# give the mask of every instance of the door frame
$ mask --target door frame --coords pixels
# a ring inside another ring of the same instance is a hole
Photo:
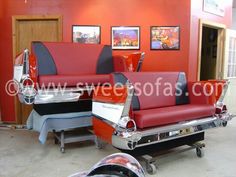
[[[16,16],[12,16],[12,46],[13,54],[12,52],[13,63],[14,65],[14,60],[16,55],[17,43],[17,35],[16,37],[17,29],[17,23],[21,21],[32,20],[54,20],[58,21],[58,40],[61,41],[62,41],[62,31],[63,27],[62,20],[62,16],[60,15],[14,15]],[[17,95],[14,99],[15,115],[15,123],[21,124],[22,119],[21,121],[19,118],[21,114],[21,107],[19,104],[18,98]]]
[[[199,36],[198,55],[198,63],[197,78],[198,82],[200,80],[201,68],[201,58],[202,51],[201,53],[202,47],[202,43],[203,27],[208,27],[213,28],[218,30],[217,46],[217,50],[216,67],[216,78],[218,79],[222,79],[224,74],[224,66],[225,54],[224,56],[225,50],[224,48],[225,44],[226,26],[226,25],[219,23],[211,21],[200,19],[199,22]]]

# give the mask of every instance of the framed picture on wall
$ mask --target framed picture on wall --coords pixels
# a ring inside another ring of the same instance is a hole
[[[151,50],[179,50],[180,48],[180,27],[178,26],[151,26],[150,31],[150,46]]]
[[[221,16],[223,17],[225,14],[225,4],[224,0],[204,0],[203,5],[203,10],[206,12]]]
[[[94,26],[86,25],[88,26],[82,25],[73,25],[72,28],[72,41],[76,43],[93,44],[100,44],[101,40],[101,27],[99,26]]]
[[[140,49],[140,27],[136,26],[124,26],[120,27],[114,26],[112,27],[111,28],[111,39],[112,49],[129,50],[136,50]]]

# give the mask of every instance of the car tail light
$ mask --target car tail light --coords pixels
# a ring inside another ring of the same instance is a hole
[[[135,124],[133,120],[129,120],[126,125],[126,128],[129,129],[134,129],[135,128]]]
[[[34,82],[29,78],[25,78],[22,83],[22,85],[26,87],[27,86],[32,86],[33,87],[34,86]]]
[[[227,110],[227,108],[225,104],[222,109],[222,111],[226,112]]]
[[[227,108],[225,104],[221,109],[221,107],[217,107],[215,111],[216,114],[221,114],[227,112]]]
[[[220,108],[216,108],[215,113],[217,114],[221,114],[222,113],[222,109]]]

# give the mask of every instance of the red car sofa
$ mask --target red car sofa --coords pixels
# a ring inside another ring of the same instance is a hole
[[[83,44],[74,43],[52,42],[32,42],[32,53],[35,57],[37,62],[37,71],[38,81],[41,87],[42,84],[48,85],[49,83],[53,83],[56,85],[60,84],[62,85],[67,84],[68,87],[72,87],[77,85],[79,83],[82,85],[88,84],[89,85],[93,84],[96,85],[104,83],[109,81],[109,73],[113,72],[113,61],[112,50],[110,46],[105,45]]]
[[[212,104],[211,99],[214,95],[218,96],[215,91],[210,94],[204,94],[204,84],[201,82],[187,82],[184,72],[129,72],[125,73],[115,73],[111,74],[111,81],[114,86],[109,88],[103,87],[98,87],[93,97],[93,105],[92,107],[94,131],[98,138],[106,142],[110,143],[115,147],[119,149],[131,151],[146,146],[176,140],[176,141],[168,144],[175,146],[186,144],[190,145],[196,142],[204,139],[204,130],[220,126],[233,117],[227,111],[225,105],[220,107],[221,111],[216,113],[216,102]],[[228,87],[221,84],[222,88]],[[163,145],[164,149],[168,146]],[[114,93],[123,93],[118,95]],[[204,82],[210,84],[212,82]],[[119,82],[119,86],[115,85]],[[221,91],[221,93],[226,93]]]
[[[145,83],[149,83],[155,87],[155,84],[158,84],[157,79],[160,78],[159,84],[160,82],[159,90],[155,90],[159,93],[154,92],[151,94],[147,93],[149,92],[148,87],[147,88],[146,95],[143,91],[137,96],[134,95],[131,106],[133,111],[133,118],[138,128],[142,129],[145,128],[153,127],[189,120],[196,119],[214,115],[215,110],[214,105],[207,104],[207,98],[203,95],[198,99],[191,99],[193,96],[192,89],[189,89],[189,96],[186,96],[187,90],[187,82],[184,73],[178,72],[166,73],[116,73],[112,75],[112,81],[121,83],[125,84],[128,80],[132,83],[140,82],[140,88],[144,87]],[[177,83],[181,84],[179,88],[182,92],[182,94],[177,96],[178,90],[174,87]],[[166,83],[170,84],[171,88],[170,93],[165,94],[167,88],[164,84]]]
[[[25,50],[23,54],[18,56],[15,63],[15,67],[22,66],[23,68],[23,72],[21,77],[18,76],[18,81],[22,87],[19,94],[19,97],[22,102],[28,104],[34,104],[34,108],[38,113],[43,114],[65,113],[70,112],[87,111],[91,110],[91,101],[92,93],[91,89],[95,86],[109,83],[109,74],[115,71],[113,62],[118,58],[123,58],[123,56],[113,56],[111,46],[98,44],[84,44],[65,42],[42,42],[36,41],[32,43],[31,50],[31,54],[29,54],[29,50]],[[56,90],[58,88],[66,88],[66,90],[61,93]]]

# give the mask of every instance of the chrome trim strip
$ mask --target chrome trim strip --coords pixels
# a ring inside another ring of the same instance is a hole
[[[217,118],[215,117],[208,117],[210,118],[197,119],[195,120],[182,122],[172,125],[165,126],[159,127],[152,129],[142,131],[142,135],[145,136],[151,135],[155,132],[162,133],[166,132],[166,130],[173,131],[186,128],[193,126],[204,124],[206,124],[213,121],[217,120]]]
[[[103,101],[98,101],[93,99],[92,101],[94,102],[106,104],[118,105],[123,106],[126,104],[122,103],[111,103]]]
[[[43,104],[52,103],[69,102],[74,102],[78,101],[81,95],[82,94],[78,93],[69,92],[67,93],[62,93],[64,94],[59,93],[55,94],[51,93],[53,94],[37,94],[34,101],[34,104]]]
[[[166,138],[167,139],[158,140],[158,143],[157,141],[149,142],[151,143],[137,144],[136,148],[137,147],[141,147],[154,144],[168,141],[176,139],[181,138],[192,135],[197,134],[205,131],[196,131],[198,132],[188,133],[190,134],[185,134],[174,137]]]
[[[27,87],[20,86],[22,87],[18,95],[20,101],[25,104],[44,104],[51,103],[70,102],[74,102],[78,101],[83,92],[88,92],[93,90],[93,87],[80,88],[76,88],[48,89],[42,90],[44,89],[40,89],[36,91],[33,87],[25,88]]]
[[[224,85],[223,90],[218,101],[217,102],[222,103],[225,97],[228,90],[229,84],[230,84],[230,80],[226,80],[226,83]],[[218,103],[216,103],[216,104],[217,104]]]
[[[74,87],[70,87],[72,88],[67,88],[55,89],[57,88],[53,89],[47,88],[45,90],[43,89],[38,89],[38,93],[40,94],[47,93],[53,93],[61,91],[64,93],[67,92],[79,92],[86,91],[90,91],[94,89],[93,87],[84,87],[80,88]]]
[[[128,81],[126,82],[127,90],[127,96],[124,107],[121,117],[129,117],[129,115],[130,107],[134,91],[134,86]]]

